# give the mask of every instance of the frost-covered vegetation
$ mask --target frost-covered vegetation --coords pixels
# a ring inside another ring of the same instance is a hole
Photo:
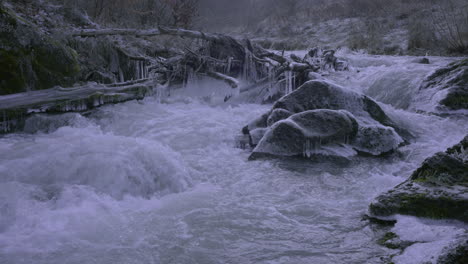
[[[231,24],[230,30],[244,33],[273,48],[294,50],[308,48],[318,45],[329,46],[334,48],[346,46],[356,50],[365,50],[370,53],[383,54],[418,54],[423,55],[427,53],[435,55],[451,53],[466,53],[468,44],[468,6],[464,0],[415,0],[411,1],[399,0],[390,1],[380,0],[341,0],[337,1],[305,0],[265,1],[251,1],[243,23],[239,22],[234,28]],[[216,22],[217,26],[224,24]],[[238,27],[244,28],[240,32]],[[222,21],[221,15],[218,19]]]

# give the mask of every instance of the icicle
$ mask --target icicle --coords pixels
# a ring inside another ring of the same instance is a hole
[[[186,88],[188,84],[188,78],[187,65],[184,65],[184,75],[182,76],[185,76],[185,80],[183,80],[183,87]]]
[[[192,68],[188,68],[187,77],[186,86],[188,87],[191,83],[192,85],[193,75],[193,70]]]
[[[252,53],[247,49],[245,49],[245,54],[246,54],[244,63],[243,74],[245,80],[254,80],[254,81],[258,79],[257,76],[257,72],[255,63],[253,59]]]
[[[231,57],[228,58],[227,67],[225,73],[225,74],[229,75],[230,71],[231,71],[232,63],[233,58]]]
[[[272,66],[267,66],[268,78],[269,88],[271,89],[273,88],[275,83],[274,84],[275,80],[275,73]]]
[[[283,93],[287,94],[291,93],[294,89],[295,81],[295,77],[292,71],[287,71],[284,73],[285,83],[285,92]]]
[[[140,69],[141,75],[141,79],[142,79],[146,78],[145,73],[145,66],[144,61],[140,61],[140,65],[141,71]]]
[[[133,79],[140,79],[140,69],[139,65],[140,67],[139,61],[135,61],[133,62],[135,66],[135,78]]]
[[[188,67],[187,71],[186,69],[187,74],[185,86],[187,88],[189,86],[193,87],[197,85],[197,77],[194,71],[191,67]]]
[[[149,70],[148,66],[146,62],[144,62],[145,76],[145,78],[149,78]]]
[[[306,139],[305,143],[304,141],[303,150],[303,156],[307,158],[310,158],[311,154],[310,147],[311,149],[310,144],[311,144],[309,139]]]
[[[245,53],[245,57],[243,71],[243,78],[246,80],[248,80],[248,77],[249,69],[248,69],[250,65],[249,62],[250,58],[249,54],[250,55],[248,50],[246,48]]]
[[[120,82],[125,82],[125,80],[123,72],[121,68],[119,66],[119,76]]]
[[[3,122],[2,120],[3,125],[3,129],[5,133],[9,132],[10,130],[9,124],[9,120],[8,120],[6,111],[3,111]]]
[[[140,61],[138,61],[139,74],[138,79],[142,79],[143,77],[143,71],[142,62]]]

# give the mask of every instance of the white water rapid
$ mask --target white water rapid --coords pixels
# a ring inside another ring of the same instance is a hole
[[[424,159],[460,141],[468,130],[468,123],[465,117],[445,118],[418,114],[386,107],[393,117],[417,135],[413,143],[401,148],[401,153],[387,158],[361,158],[343,166],[330,163],[315,163],[305,160],[270,160],[248,161],[249,151],[237,148],[235,139],[244,125],[268,110],[270,106],[248,104],[230,105],[216,99],[217,87],[203,87],[206,97],[194,98],[196,92],[188,85],[185,99],[167,101],[154,98],[103,107],[86,116],[75,114],[40,117],[30,121],[28,132],[0,136],[0,264],[123,263],[201,263],[379,263],[381,257],[395,253],[375,243],[381,234],[362,218],[371,200],[380,193],[405,180]],[[351,77],[353,87],[358,85],[358,77]],[[377,94],[379,99],[391,98]],[[336,77],[343,82],[347,77]],[[369,78],[360,83],[371,83]]]

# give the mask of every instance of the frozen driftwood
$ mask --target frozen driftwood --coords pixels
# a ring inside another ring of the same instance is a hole
[[[138,99],[142,99],[153,92],[154,80],[144,79],[142,80],[107,85],[92,83],[82,86],[70,88],[64,88],[60,87],[44,90],[34,91],[3,96],[0,96],[0,133],[6,133],[21,129],[24,124],[25,118],[34,113],[49,113],[80,112],[95,108],[103,105],[128,101]]]
[[[193,51],[188,49],[182,57],[175,59],[169,59],[164,63],[164,69],[160,69],[159,73],[166,73],[166,81],[183,83],[187,78],[188,72],[206,76],[224,81],[234,88],[238,86],[238,78],[241,78],[250,83],[255,83],[259,80],[268,76],[271,81],[281,82],[285,77],[285,71],[297,72],[293,76],[305,76],[308,71],[316,71],[320,68],[319,65],[313,65],[300,61],[296,61],[272,51],[267,50],[258,45],[253,44],[247,39],[237,39],[227,35],[206,33],[204,32],[175,28],[158,27],[160,28],[149,30],[125,29],[113,29],[83,30],[72,32],[71,36],[80,37],[94,37],[114,35],[122,35],[140,37],[147,37],[163,35],[180,36],[178,37],[200,39],[205,41],[206,45],[200,50]],[[301,84],[302,82],[299,77],[293,83]]]

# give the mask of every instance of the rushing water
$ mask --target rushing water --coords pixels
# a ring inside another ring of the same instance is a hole
[[[413,143],[402,148],[400,153],[387,158],[360,158],[348,164],[313,163],[306,160],[275,160],[247,161],[249,151],[236,148],[235,137],[247,122],[265,112],[270,107],[250,104],[238,105],[211,104],[201,100],[177,100],[161,103],[155,97],[141,101],[103,107],[89,115],[70,114],[31,120],[30,133],[13,134],[0,138],[0,263],[101,263],[370,263],[378,263],[380,258],[394,252],[377,245],[376,241],[381,233],[362,218],[371,200],[377,195],[404,180],[425,158],[458,142],[468,130],[466,119],[447,119],[390,109],[392,116],[418,136]]]

